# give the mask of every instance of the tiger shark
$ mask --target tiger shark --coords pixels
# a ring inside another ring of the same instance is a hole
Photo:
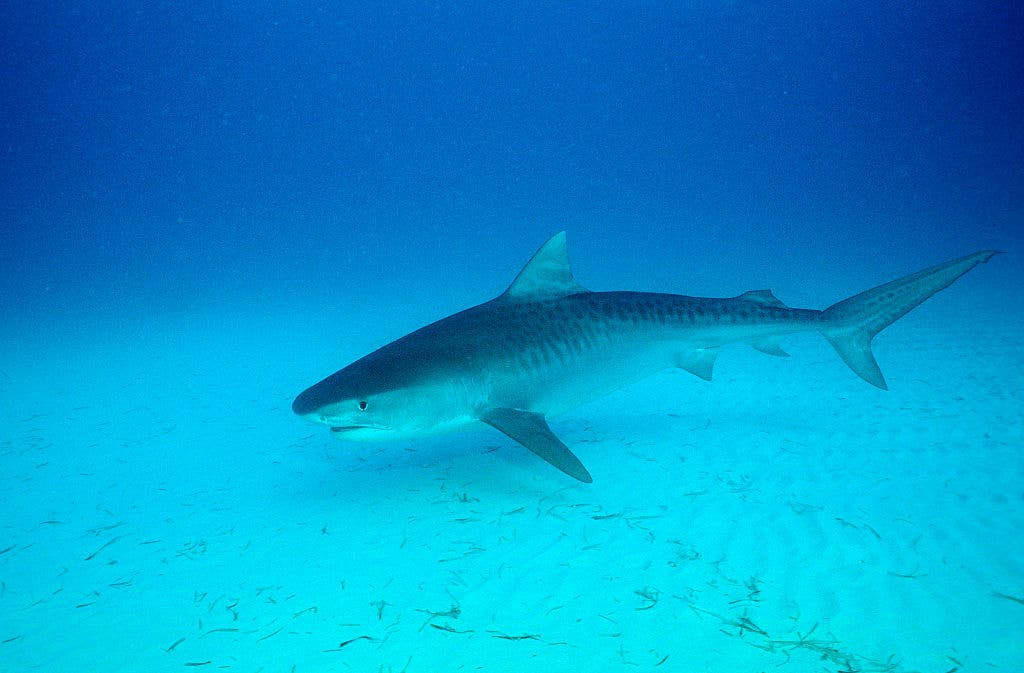
[[[997,251],[982,251],[931,267],[845,299],[824,310],[789,308],[769,290],[753,290],[731,298],[706,298],[669,294],[623,291],[591,292],[576,282],[569,265],[565,232],[560,232],[540,248],[504,293],[492,300],[434,322],[372,352],[301,392],[291,406],[296,414],[329,427],[335,437],[358,441],[408,438],[483,424],[492,426],[571,477],[590,484],[592,477],[579,459],[549,428],[548,419],[665,369],[680,368],[710,382],[718,349],[730,343],[746,343],[769,355],[786,356],[779,343],[789,334],[817,331],[827,339],[850,369],[866,382],[885,390],[888,386],[870,348],[876,334],[983,261],[987,262]]]

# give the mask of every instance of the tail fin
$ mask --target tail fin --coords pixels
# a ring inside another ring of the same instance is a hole
[[[871,342],[875,335],[936,293],[945,288],[980,263],[988,261],[998,251],[982,251],[961,258],[937,265],[866,291],[835,304],[822,312],[820,331],[829,341],[847,365],[864,380],[882,389],[888,388],[871,350]]]

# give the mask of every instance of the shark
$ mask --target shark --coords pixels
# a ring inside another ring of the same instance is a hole
[[[550,428],[549,419],[666,369],[679,368],[709,382],[720,348],[742,342],[770,356],[787,356],[780,343],[791,333],[818,332],[832,345],[843,362],[862,380],[885,391],[888,386],[870,347],[877,333],[999,251],[985,250],[942,263],[849,297],[823,310],[788,307],[769,290],[752,290],[731,298],[709,298],[660,293],[624,291],[591,292],[576,281],[570,268],[565,231],[547,240],[500,296],[422,327],[357,360],[301,392],[292,403],[293,413],[329,427],[332,435],[347,440],[372,442],[415,437],[464,428],[491,426],[574,479],[588,483],[594,480],[582,462]]]

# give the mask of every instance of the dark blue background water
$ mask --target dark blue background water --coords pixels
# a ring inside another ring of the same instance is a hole
[[[778,8],[742,3],[341,3],[341,8],[319,3],[68,3],[8,3],[0,32],[0,172],[0,287],[6,312],[118,308],[157,311],[208,302],[322,302],[327,297],[399,290],[427,296],[417,281],[443,279],[456,305],[500,291],[531,251],[553,232],[567,227],[581,279],[596,286],[706,293],[738,291],[782,279],[782,268],[809,283],[856,270],[862,285],[978,248],[1017,248],[1024,209],[1024,9],[1014,3],[797,3]]]

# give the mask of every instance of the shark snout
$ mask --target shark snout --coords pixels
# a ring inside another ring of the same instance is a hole
[[[305,416],[314,413],[324,405],[320,399],[315,388],[309,388],[298,395],[294,400],[292,404],[292,409],[294,413],[301,416]]]

